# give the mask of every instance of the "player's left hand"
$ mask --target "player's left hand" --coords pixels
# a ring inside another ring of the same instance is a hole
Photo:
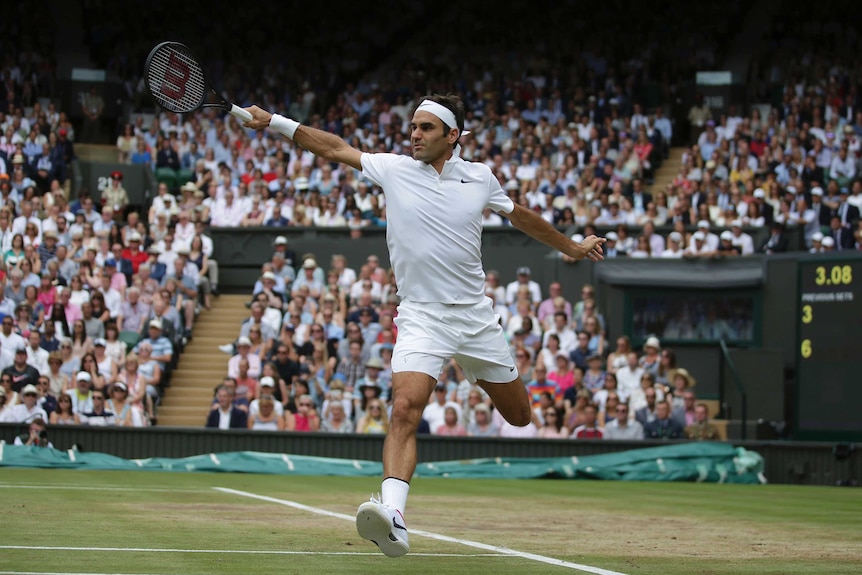
[[[583,240],[580,245],[586,250],[584,257],[592,261],[598,261],[604,259],[602,245],[607,241],[606,238],[590,235]]]

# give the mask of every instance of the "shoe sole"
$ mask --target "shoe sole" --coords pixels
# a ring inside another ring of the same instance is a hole
[[[409,552],[409,545],[401,540],[392,541],[391,528],[389,518],[379,512],[379,507],[374,503],[366,502],[359,507],[356,518],[357,531],[361,537],[376,544],[387,557],[400,557]]]

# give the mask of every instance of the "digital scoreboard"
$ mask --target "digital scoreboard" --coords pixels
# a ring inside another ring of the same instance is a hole
[[[797,424],[797,438],[817,440],[862,440],[862,257],[835,257],[814,256],[798,261],[799,297],[797,311],[797,393],[796,402]]]

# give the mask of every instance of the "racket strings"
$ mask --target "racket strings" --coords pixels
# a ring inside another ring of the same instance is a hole
[[[166,47],[156,52],[152,57],[147,74],[149,87],[152,95],[159,105],[168,110],[181,113],[191,111],[200,106],[206,95],[206,82],[202,68],[194,57],[172,47]]]

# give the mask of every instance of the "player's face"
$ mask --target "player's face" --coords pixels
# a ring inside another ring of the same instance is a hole
[[[413,155],[415,159],[428,163],[432,163],[451,150],[455,139],[450,139],[450,134],[445,133],[443,123],[437,116],[425,111],[417,111],[414,115],[411,124],[411,140]],[[456,132],[452,130],[452,135]]]

